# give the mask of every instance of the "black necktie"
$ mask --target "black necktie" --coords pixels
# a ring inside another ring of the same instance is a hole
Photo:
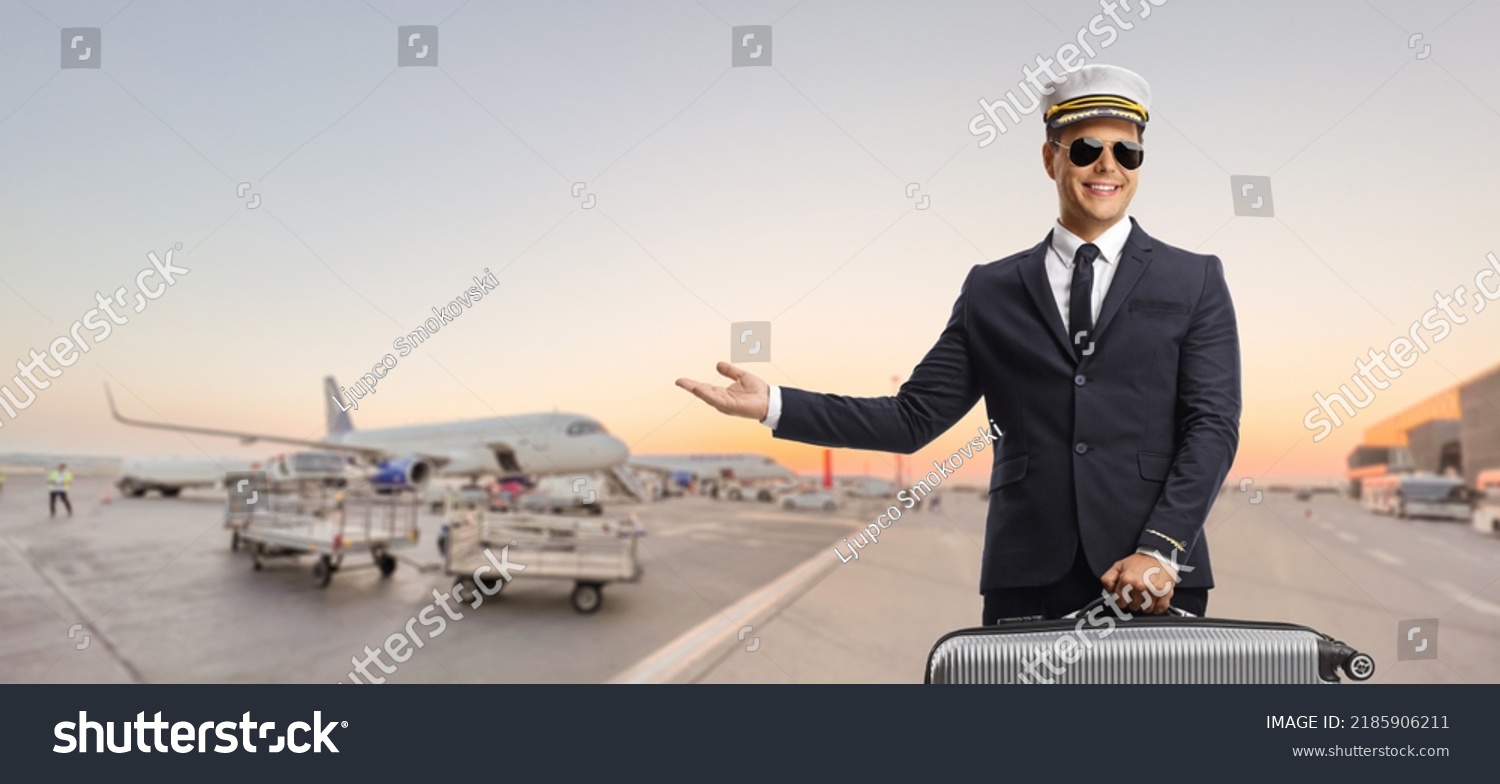
[[[1092,307],[1092,293],[1094,278],[1093,262],[1099,257],[1100,251],[1096,244],[1083,244],[1075,253],[1069,303],[1069,339],[1075,348],[1075,352],[1081,356],[1086,351],[1092,353],[1090,349],[1093,326]]]

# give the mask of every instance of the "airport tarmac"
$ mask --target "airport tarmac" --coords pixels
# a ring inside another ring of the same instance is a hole
[[[1369,683],[1500,683],[1500,537],[1477,533],[1468,522],[1398,519],[1365,513],[1355,501],[1327,494],[1302,503],[1287,494],[1230,491],[1221,494],[1207,525],[1216,582],[1208,607],[1211,617],[1297,622],[1338,638],[1375,657],[1378,671]],[[732,651],[701,682],[920,683],[931,643],[948,630],[979,625],[982,607],[977,587],[984,502],[977,494],[946,494],[942,515],[905,516],[860,553],[861,560],[841,565],[772,621],[755,626],[756,650]],[[1396,649],[1401,621],[1437,619],[1436,630],[1424,621],[1436,659],[1400,660]]]
[[[345,678],[366,645],[376,649],[454,582],[439,571],[424,573],[403,562],[387,581],[374,570],[340,571],[326,589],[314,585],[310,558],[274,561],[257,573],[246,553],[230,553],[221,494],[187,493],[180,499],[144,498],[101,502],[108,480],[82,477],[74,481],[75,517],[48,519],[42,478],[12,475],[0,499],[0,682],[335,682]],[[694,496],[638,506],[612,505],[607,516],[637,511],[649,534],[639,540],[644,575],[638,583],[608,585],[602,609],[591,615],[576,614],[569,603],[570,582],[519,579],[477,608],[454,606],[463,615],[387,676],[388,682],[602,682],[708,616],[829,546],[858,522],[842,513],[788,512],[754,502],[720,502]],[[422,541],[402,553],[436,565],[439,516],[423,514]]]
[[[642,582],[606,587],[604,608],[590,617],[572,611],[565,582],[519,580],[479,608],[457,607],[464,615],[386,678],[391,682],[602,682],[810,558],[827,557],[831,568],[811,589],[769,621],[757,623],[742,650],[731,651],[702,680],[710,682],[918,682],[930,644],[945,631],[978,623],[981,605],[976,589],[986,503],[979,493],[946,492],[941,511],[907,512],[855,561],[840,564],[831,546],[855,526],[872,521],[881,504],[867,501],[831,514],[783,511],[766,504],[689,497],[608,509],[607,515],[637,511],[650,533],[641,540]],[[75,481],[75,518],[48,520],[40,477],[12,476],[0,504],[0,682],[333,682],[344,678],[366,645],[377,648],[453,581],[403,564],[388,581],[372,570],[339,572],[326,590],[313,585],[308,558],[253,571],[248,556],[230,553],[217,498],[127,499],[101,504],[105,479]],[[1302,622],[1376,656],[1375,683],[1500,681],[1500,541],[1457,521],[1401,520],[1368,514],[1352,501],[1327,494],[1302,503],[1284,494],[1229,492],[1222,494],[1207,525],[1218,585],[1211,595],[1211,616]],[[1400,661],[1396,652],[1400,621],[1437,618],[1436,659]],[[435,565],[438,516],[427,515],[421,542],[406,553]]]

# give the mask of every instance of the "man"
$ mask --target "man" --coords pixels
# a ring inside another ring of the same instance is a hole
[[[1053,85],[1047,103],[1042,161],[1059,194],[1059,217],[1049,236],[1029,250],[971,269],[942,334],[894,397],[857,398],[768,385],[750,373],[722,361],[717,370],[735,382],[725,389],[683,378],[676,383],[724,413],[755,418],[772,428],[774,436],[824,446],[913,453],[949,429],[981,398],[1003,437],[995,444],[981,579],[984,624],[1015,617],[1061,617],[1110,590],[1127,609],[1159,614],[1172,605],[1202,615],[1213,580],[1203,526],[1237,450],[1241,397],[1237,325],[1221,261],[1159,242],[1127,215],[1145,156],[1141,141],[1149,116],[1150,88],[1139,75],[1118,67],[1091,64]]]
[[[73,476],[71,472],[67,470],[66,464],[60,463],[57,469],[50,472],[48,476],[49,496],[49,509],[51,517],[55,518],[57,503],[60,499],[65,506],[69,518],[74,514],[68,496]]]

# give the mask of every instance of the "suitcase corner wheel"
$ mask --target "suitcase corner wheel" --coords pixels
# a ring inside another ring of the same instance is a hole
[[[1340,683],[1339,670],[1352,681],[1369,681],[1376,669],[1374,658],[1309,627],[1288,623],[1198,617],[1187,614],[1115,616],[1112,612],[1101,613],[1102,599],[1062,619],[1001,621],[998,625],[957,630],[938,639],[929,654],[924,682],[938,684],[1062,683],[1133,684],[1233,684]]]
[[[1331,641],[1326,650],[1329,661],[1320,663],[1320,672],[1325,673],[1325,679],[1338,681],[1334,669],[1341,669],[1351,681],[1365,681],[1373,677],[1376,667],[1373,657],[1368,654],[1354,650],[1353,648],[1339,641]]]

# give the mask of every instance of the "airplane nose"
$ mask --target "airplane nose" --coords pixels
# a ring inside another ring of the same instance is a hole
[[[622,462],[629,458],[629,449],[627,444],[618,438],[611,436],[609,439],[609,443],[606,451],[611,454],[613,462]]]

